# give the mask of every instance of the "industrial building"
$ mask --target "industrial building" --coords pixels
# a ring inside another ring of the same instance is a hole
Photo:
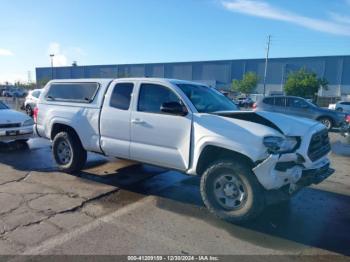
[[[36,77],[38,84],[42,81],[53,79],[86,78],[109,78],[132,77],[157,77],[190,80],[205,83],[213,87],[221,89],[229,89],[233,79],[241,79],[244,73],[251,71],[256,72],[259,77],[259,82],[256,93],[263,93],[263,80],[265,64],[265,59],[239,59],[237,60],[203,61],[193,62],[156,63],[134,64],[97,65],[85,66],[53,67],[36,68]],[[337,97],[350,95],[350,56],[330,56],[308,57],[280,58],[272,58],[268,60],[267,76],[266,81],[266,93],[278,92],[282,92],[285,81],[289,73],[304,67],[305,68],[316,73],[319,77],[323,77],[327,79],[329,83],[328,90],[320,90],[318,95],[322,96]]]

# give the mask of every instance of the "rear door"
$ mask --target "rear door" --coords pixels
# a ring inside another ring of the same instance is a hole
[[[287,113],[286,104],[286,97],[279,96],[275,96],[277,97],[274,97],[274,112],[282,113],[285,114]]]
[[[100,120],[101,147],[105,154],[111,156],[125,158],[130,158],[130,125],[131,109],[130,109],[132,94],[135,86],[135,82],[131,81],[125,82],[117,82],[109,88],[106,94],[106,99],[102,108]]]
[[[189,160],[192,122],[192,113],[187,109],[189,113],[185,116],[174,115],[161,112],[160,108],[163,103],[168,102],[179,102],[185,105],[171,87],[158,83],[146,82],[139,85],[138,99],[134,105],[134,109],[131,116],[131,138],[130,155],[132,159],[156,165],[181,170],[188,170]]]

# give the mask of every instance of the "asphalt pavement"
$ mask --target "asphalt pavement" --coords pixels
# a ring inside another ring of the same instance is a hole
[[[238,226],[222,221],[211,215],[203,205],[198,188],[199,179],[175,172],[122,160],[110,159],[90,153],[87,166],[80,174],[70,175],[58,172],[51,158],[51,146],[48,141],[37,138],[31,140],[26,144],[0,145],[0,255],[27,254],[31,255],[44,254],[106,255],[117,254],[209,254],[222,255],[226,254],[243,255],[311,255],[318,259],[331,254],[350,256],[350,148],[338,134],[333,133],[331,159],[337,173],[319,185],[303,189],[287,204],[269,207],[256,221],[243,226]]]

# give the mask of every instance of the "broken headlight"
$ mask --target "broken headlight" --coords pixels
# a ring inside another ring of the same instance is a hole
[[[288,137],[270,136],[266,136],[268,137],[264,137],[263,143],[267,148],[269,153],[274,153],[272,154],[290,152],[294,151],[297,147],[299,143],[299,141],[297,137]]]

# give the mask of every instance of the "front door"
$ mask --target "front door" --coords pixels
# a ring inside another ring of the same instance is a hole
[[[287,101],[287,110],[288,114],[306,118],[313,118],[313,113],[311,109],[309,104],[302,99],[295,97],[289,97]]]
[[[170,102],[178,102],[182,103],[181,99],[177,96],[171,88],[158,84],[146,83],[140,84],[138,99],[136,107],[133,111],[131,117],[131,139],[130,154],[132,159],[156,165],[182,170],[188,169],[189,163],[192,119],[192,115],[190,112],[185,116],[174,115],[161,112],[160,108],[163,103]]]

